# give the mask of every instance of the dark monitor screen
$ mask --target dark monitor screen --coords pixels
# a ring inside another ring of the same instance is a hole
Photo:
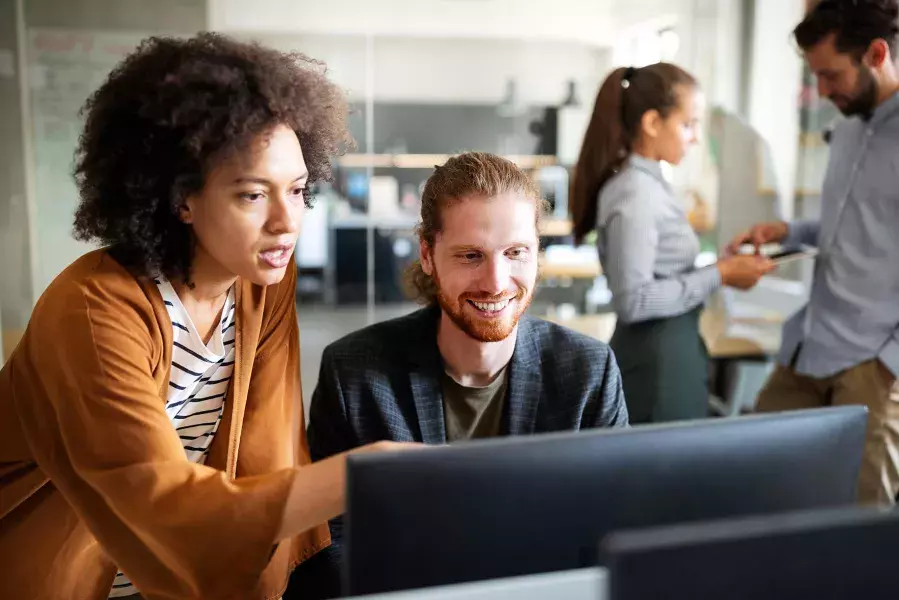
[[[863,405],[736,418],[639,427],[495,439],[409,452],[357,455],[348,460],[345,593],[357,595],[593,566],[598,562],[597,542],[612,530],[842,505],[854,502],[867,418]]]
[[[899,515],[870,508],[848,508],[813,511],[708,523],[671,526],[610,534],[603,545],[604,562],[609,568],[608,580],[610,600],[725,598],[729,600],[782,600],[888,598],[897,596],[896,567],[899,562]]]

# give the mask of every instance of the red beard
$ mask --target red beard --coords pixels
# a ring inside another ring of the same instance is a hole
[[[460,296],[456,299],[449,298],[443,291],[439,283],[439,279],[435,270],[433,277],[438,289],[437,299],[440,306],[456,326],[472,338],[481,342],[498,342],[504,340],[512,333],[521,317],[528,307],[532,298],[531,294],[520,288],[504,310],[502,315],[492,318],[487,318],[479,316],[476,309],[468,300],[473,300],[479,302],[495,302],[509,297],[507,292],[500,295],[474,294],[467,293]]]

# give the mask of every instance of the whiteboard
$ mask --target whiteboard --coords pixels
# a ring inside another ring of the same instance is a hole
[[[76,241],[73,236],[73,220],[78,201],[78,192],[73,179],[74,154],[83,123],[78,113],[88,96],[104,81],[110,70],[146,36],[139,33],[114,33],[34,28],[29,30],[26,57],[28,65],[26,77],[29,95],[35,188],[35,242],[32,247],[37,254],[36,295],[41,294],[54,277],[79,256],[92,249],[92,245]]]

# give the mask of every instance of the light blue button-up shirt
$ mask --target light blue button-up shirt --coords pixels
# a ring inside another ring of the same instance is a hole
[[[868,122],[856,117],[841,122],[833,132],[828,165],[822,192],[820,221],[791,222],[787,244],[803,243],[819,247],[808,304],[785,324],[779,362],[787,366],[796,357],[795,369],[798,373],[818,378],[826,377],[877,357],[895,374],[899,375],[899,215],[899,93],[879,105]]]

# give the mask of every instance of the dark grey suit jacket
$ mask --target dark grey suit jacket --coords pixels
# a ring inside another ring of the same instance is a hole
[[[379,440],[415,441],[438,445],[446,442],[441,379],[444,371],[436,340],[440,308],[429,307],[397,319],[378,323],[344,337],[328,346],[323,353],[319,378],[311,403],[308,439],[313,461]],[[501,423],[502,436],[603,427],[627,427],[628,418],[618,366],[608,345],[542,319],[525,316],[520,320],[516,344],[509,367],[507,393]],[[333,545],[327,552],[333,561],[340,561],[341,519],[331,521]]]
[[[378,440],[415,441],[438,445],[446,442],[441,380],[444,371],[436,340],[440,308],[429,307],[400,318],[375,324],[347,336],[329,345],[323,353],[319,379],[311,403],[308,438],[313,461]],[[515,435],[590,428],[627,426],[628,420],[619,371],[612,352],[606,344],[545,320],[524,315],[520,322],[516,344],[509,367],[507,394],[501,425],[501,435]]]

